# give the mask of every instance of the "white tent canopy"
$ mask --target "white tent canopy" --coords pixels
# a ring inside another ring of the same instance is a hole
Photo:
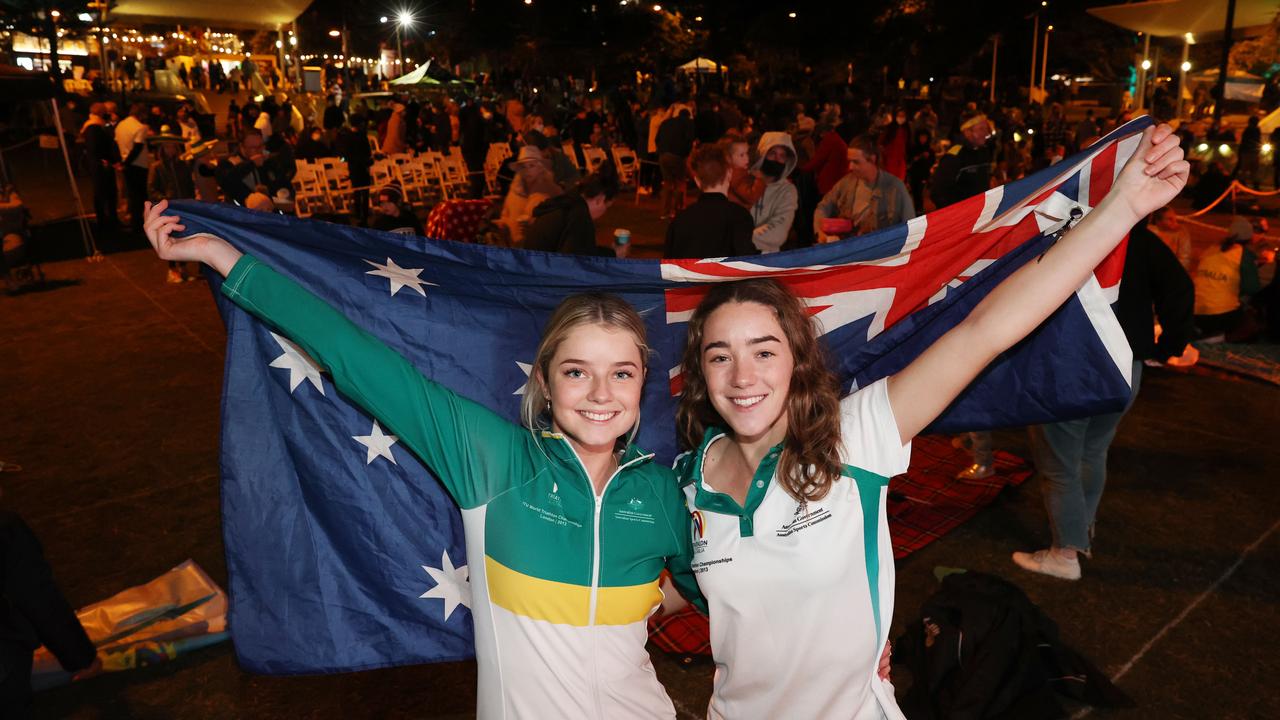
[[[312,0],[220,0],[213,2],[206,0],[122,0],[110,10],[113,19],[172,19],[181,24],[214,24],[226,27],[259,28],[273,28],[292,22],[311,4]]]
[[[390,81],[390,84],[399,86],[410,85],[439,85],[444,84],[439,81],[428,76],[427,73],[432,63],[429,61],[410,72]]]
[[[1220,0],[1150,0],[1148,1],[1099,7],[1088,9],[1089,13],[1108,22],[1133,31],[1144,32],[1156,37],[1179,37],[1189,32],[1197,35],[1222,32],[1226,23],[1227,2]],[[1277,0],[1237,0],[1232,25],[1238,29],[1270,24],[1277,12]]]
[[[722,72],[727,71],[727,67],[719,64],[714,61],[704,57],[698,57],[678,67],[678,70],[685,72],[709,73]]]

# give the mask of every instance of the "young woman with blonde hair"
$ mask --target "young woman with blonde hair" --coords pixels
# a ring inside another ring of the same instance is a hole
[[[1168,125],[1148,130],[1107,197],[1040,259],[1026,264],[1003,281],[960,323],[899,372],[841,398],[841,389],[826,363],[808,309],[780,283],[764,278],[714,286],[692,316],[684,359],[684,392],[678,411],[678,429],[691,452],[678,463],[693,521],[693,571],[710,610],[712,648],[717,668],[709,718],[902,718],[885,674],[894,595],[894,567],[885,507],[888,479],[908,469],[911,442],[999,354],[1029,334],[1079,287],[1140,218],[1171,200],[1185,184],[1189,168]]]
[[[425,378],[411,363],[306,290],[220,239],[206,234],[177,240],[172,234],[185,229],[163,202],[148,209],[145,228],[161,259],[204,262],[226,277],[221,291],[246,310],[279,329],[328,370],[340,392],[381,421],[435,473],[462,510],[470,579],[478,672],[478,716],[482,718],[672,718],[674,707],[656,678],[646,649],[647,619],[663,599],[657,581],[665,566],[682,589],[697,593],[687,568],[690,549],[687,512],[672,473],[631,443],[639,418],[640,398],[649,357],[643,321],[627,302],[606,293],[577,294],[560,303],[543,334],[522,406],[523,428]]]

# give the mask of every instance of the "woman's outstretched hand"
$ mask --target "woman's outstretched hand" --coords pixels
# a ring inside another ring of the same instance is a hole
[[[168,205],[167,199],[156,203],[146,203],[145,210],[144,230],[148,240],[161,259],[180,262],[192,261],[205,263],[225,277],[234,266],[242,254],[223,239],[204,233],[200,233],[184,238],[174,238],[173,234],[186,229],[178,215],[165,215]]]
[[[1169,125],[1162,124],[1156,127],[1144,129],[1138,148],[1122,169],[1113,188],[1115,199],[1124,203],[1132,213],[1134,222],[1166,205],[1176,197],[1186,185],[1191,165],[1186,161],[1177,136]]]

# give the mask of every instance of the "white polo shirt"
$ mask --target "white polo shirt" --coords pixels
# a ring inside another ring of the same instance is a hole
[[[724,430],[709,429],[700,448],[681,463],[687,501],[692,513],[693,570],[708,604],[712,650],[717,667],[708,718],[745,718],[902,719],[891,684],[879,679],[877,669],[893,614],[894,564],[886,514],[887,478],[907,471],[911,446],[900,442],[884,379],[841,400],[844,475],[823,500],[797,503],[775,480],[774,473],[781,446],[774,447],[757,469],[743,506],[703,482],[702,467],[708,446],[725,437]]]

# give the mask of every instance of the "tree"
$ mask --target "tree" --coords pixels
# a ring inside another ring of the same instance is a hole
[[[1268,72],[1273,66],[1280,63],[1280,15],[1277,15],[1261,34],[1254,38],[1237,41],[1230,52],[1229,67],[1231,72],[1247,72],[1261,74]]]

